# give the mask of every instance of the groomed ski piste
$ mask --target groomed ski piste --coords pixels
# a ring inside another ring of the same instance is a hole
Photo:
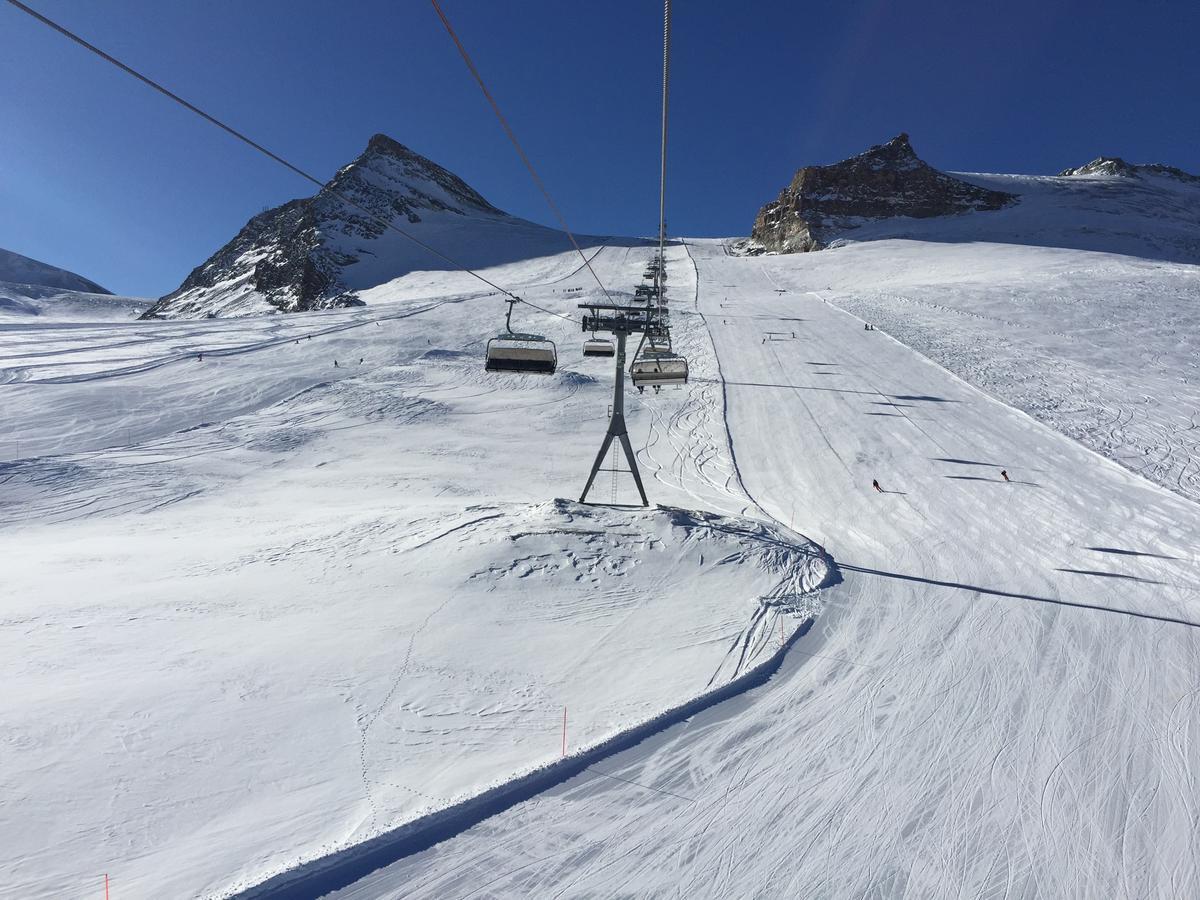
[[[859,243],[798,257],[734,257],[727,241],[677,240],[668,249],[672,334],[693,369],[687,388],[629,396],[627,414],[655,507],[583,506],[574,501],[605,427],[612,364],[582,359],[578,325],[518,307],[521,324],[558,342],[560,370],[551,378],[483,373],[483,345],[502,325],[502,302],[446,273],[415,274],[364,293],[365,308],[237,319],[0,328],[5,418],[1,547],[4,557],[2,790],[0,883],[16,897],[91,896],[108,872],[114,897],[234,896],[447,897],[483,896],[1178,897],[1200,893],[1194,836],[1200,667],[1195,445],[1171,417],[1196,404],[1194,334],[1139,326],[1131,305],[1158,303],[1157,322],[1196,316],[1197,266],[1138,253],[965,237],[952,231]],[[599,291],[570,253],[488,270],[531,301],[567,315]],[[651,249],[619,242],[585,247],[604,282],[630,296]],[[1128,412],[1136,430],[1065,416],[1092,404]],[[397,829],[426,822],[439,841],[422,848]],[[1143,398],[1151,374],[1172,388]],[[472,819],[472,798],[498,798]],[[1021,378],[994,377],[1016,359]]]

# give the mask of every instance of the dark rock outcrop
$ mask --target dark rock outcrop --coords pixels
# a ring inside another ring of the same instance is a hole
[[[1178,168],[1161,164],[1131,164],[1118,157],[1100,157],[1080,167],[1066,169],[1059,174],[1064,177],[1104,175],[1108,176],[1137,177],[1144,174],[1165,176],[1190,184],[1200,184],[1200,177],[1186,172]]]
[[[232,315],[261,310],[264,302],[284,312],[362,305],[354,291],[341,280],[345,269],[375,252],[370,243],[390,230],[382,223],[391,221],[406,229],[431,214],[475,215],[508,218],[454,174],[383,134],[376,134],[359,157],[339,171],[315,196],[291,201],[253,217],[234,238],[190,274],[179,288],[159,299],[142,318],[163,318]]]
[[[973,186],[930,167],[915,154],[905,133],[835,165],[802,167],[776,200],[764,206],[755,220],[750,245],[751,250],[782,252],[805,252],[824,248],[834,236],[872,220],[904,216],[922,218],[955,214],[975,210],[996,210],[1016,200],[1014,195]]]

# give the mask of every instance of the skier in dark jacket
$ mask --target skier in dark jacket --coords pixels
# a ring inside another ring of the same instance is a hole
[[[1005,482],[1010,482],[1009,476],[1006,470],[1001,470],[1001,476]]]
[[[883,491],[878,481],[873,479],[872,484],[873,488],[878,492],[882,493]]]

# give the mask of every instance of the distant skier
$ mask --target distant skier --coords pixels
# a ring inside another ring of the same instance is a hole
[[[1006,470],[1001,470],[1001,476],[1005,482],[1010,482],[1009,476]]]
[[[337,368],[339,367],[339,364],[337,360],[335,358],[334,363],[334,367]]]
[[[197,361],[202,362],[203,360],[203,355],[204,354],[200,353],[197,356]]]
[[[362,365],[364,361],[364,360],[365,359],[360,357],[359,364]]]
[[[878,481],[878,480],[873,479],[872,484],[873,488],[878,492],[882,493],[884,492]]]

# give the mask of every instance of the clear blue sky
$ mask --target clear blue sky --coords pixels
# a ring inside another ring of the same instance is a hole
[[[1200,3],[1027,0],[987,3],[956,0],[680,0],[675,5],[669,231],[679,235],[747,234],[756,212],[803,164],[833,162],[907,130],[919,155],[948,170],[1052,173],[1103,154],[1200,170]],[[28,0],[34,6],[324,179],[359,153],[372,133],[383,131],[455,172],[502,209],[548,224],[553,221],[428,4],[419,0]],[[312,192],[304,182],[0,1],[0,246],[76,271],[122,294],[166,293],[261,209]],[[574,229],[593,234],[651,234],[656,228],[661,3],[648,0],[443,0],[448,12]]]

